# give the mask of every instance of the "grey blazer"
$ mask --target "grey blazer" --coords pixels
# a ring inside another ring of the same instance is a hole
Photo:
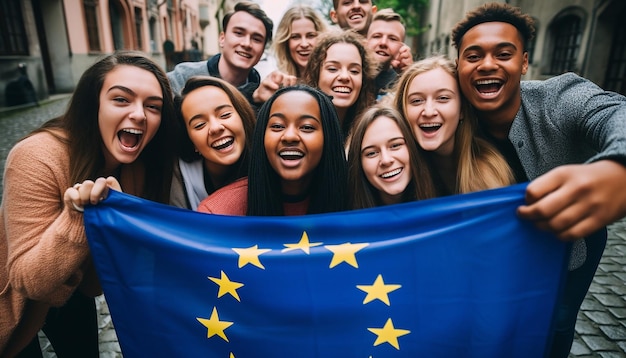
[[[605,159],[612,159],[626,165],[626,97],[619,94],[603,90],[592,82],[572,73],[568,73],[543,81],[521,81],[521,106],[512,124],[508,138],[514,146],[528,178],[531,180],[560,165],[587,163]],[[586,247],[584,240],[580,240],[573,246],[569,269],[577,268],[584,263],[586,256]]]

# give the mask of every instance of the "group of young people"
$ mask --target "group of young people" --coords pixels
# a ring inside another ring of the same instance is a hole
[[[81,214],[85,205],[97,205],[113,189],[175,206],[215,214],[268,216],[322,213],[379,206],[487,189],[528,181],[526,204],[517,209],[520,217],[573,243],[565,289],[557,308],[550,357],[567,357],[572,343],[577,314],[598,265],[606,240],[606,225],[626,215],[626,194],[621,188],[626,179],[626,97],[606,91],[575,74],[566,74],[544,81],[521,81],[528,67],[527,45],[534,33],[532,18],[517,8],[501,3],[487,3],[468,13],[452,30],[452,42],[459,52],[456,59],[434,56],[414,62],[405,41],[402,19],[390,9],[377,10],[370,0],[336,1],[329,17],[342,29],[330,29],[313,9],[300,5],[288,10],[279,24],[273,46],[279,67],[262,80],[254,68],[272,37],[273,23],[257,4],[243,1],[224,17],[220,40],[221,52],[205,61],[178,64],[169,74],[142,53],[119,51],[100,60],[82,75],[65,115],[50,121],[16,144],[7,157],[0,220],[0,356],[41,357],[37,333],[42,328],[59,356],[98,356],[96,315],[93,297],[101,293],[86,240]]]

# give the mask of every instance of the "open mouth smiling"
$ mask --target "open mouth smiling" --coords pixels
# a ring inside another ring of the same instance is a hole
[[[144,133],[143,130],[128,128],[118,131],[117,135],[120,142],[124,147],[129,148],[134,148],[138,146]]]
[[[344,93],[348,94],[352,92],[352,89],[348,87],[344,86],[335,86],[337,87],[333,87],[332,90],[334,92],[340,93]]]
[[[365,16],[362,14],[352,14],[349,18],[349,20],[360,20]]]
[[[380,175],[381,178],[386,179],[397,176],[398,175],[403,171],[403,168],[398,168],[391,171],[384,173]]]
[[[227,138],[223,138],[219,139],[211,144],[212,149],[221,150],[230,147],[234,142],[234,138],[232,137],[225,137]]]
[[[443,124],[439,123],[423,123],[425,124],[420,124],[419,127],[422,131],[429,133],[431,133],[435,132],[441,128]]]
[[[484,94],[494,94],[498,92],[501,88],[503,86],[503,82],[500,80],[493,79],[489,79],[487,80],[479,80],[475,82],[475,87],[479,93]]]
[[[236,51],[236,55],[237,54],[248,59],[252,58],[252,55],[244,52]]]
[[[279,151],[279,155],[282,159],[287,160],[296,160],[300,159],[304,157],[304,153],[300,151],[296,150],[285,150],[280,152]]]

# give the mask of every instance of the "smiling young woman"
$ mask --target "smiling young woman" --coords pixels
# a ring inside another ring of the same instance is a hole
[[[279,70],[299,78],[304,78],[306,66],[313,48],[317,42],[318,37],[327,30],[327,26],[319,13],[311,7],[306,5],[297,5],[288,9],[283,16],[279,23],[273,43],[273,47]]]
[[[46,123],[16,144],[7,157],[0,217],[0,257],[4,258],[0,267],[0,356],[41,354],[36,333],[43,328],[59,357],[97,357],[99,353],[97,337],[98,333],[94,297],[102,293],[92,264],[83,224],[82,210],[85,205],[96,205],[107,196],[109,187],[167,204],[175,151],[170,134],[176,126],[171,90],[165,73],[158,65],[141,53],[123,51],[104,57],[86,70],[78,83],[66,113]]]
[[[339,211],[347,209],[347,168],[342,136],[334,107],[325,94],[311,87],[301,85],[280,89],[264,104],[259,113],[252,142],[249,174],[247,178],[238,181],[217,191],[199,204],[198,211],[219,214],[269,216],[298,215]]]
[[[422,154],[418,149],[409,125],[398,111],[393,108],[383,105],[376,105],[365,111],[361,117],[357,120],[349,147],[348,160],[350,199],[352,209],[358,209],[421,200],[435,197],[435,190],[427,163]]]
[[[252,108],[244,96],[234,86],[219,78],[208,76],[194,76],[188,80],[180,95],[175,100],[180,125],[179,142],[179,164],[175,166],[170,198],[170,203],[175,206],[195,210],[200,202],[216,190],[238,179],[247,175],[248,167],[249,149],[256,118]]]
[[[308,85],[319,89],[332,98],[332,102],[336,110],[343,134],[347,139],[355,118],[375,101],[373,80],[375,76],[376,66],[371,54],[364,46],[364,39],[354,31],[334,30],[328,32],[319,38],[317,43],[311,54],[307,65],[305,81]]]
[[[512,171],[503,156],[490,144],[476,135],[478,126],[476,118],[470,110],[459,88],[455,62],[443,56],[433,56],[414,63],[406,69],[398,80],[395,95],[395,106],[401,113],[411,126],[415,140],[425,153],[435,179],[438,195],[449,195],[489,189],[512,184],[514,180]]]

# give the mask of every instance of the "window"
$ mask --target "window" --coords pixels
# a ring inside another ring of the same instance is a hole
[[[98,0],[84,0],[83,4],[87,34],[88,41],[89,51],[94,52],[100,52],[101,50],[99,32],[98,27],[98,21],[97,12]]]
[[[533,63],[533,57],[536,45],[536,42],[537,36],[535,36],[527,43],[526,44],[526,50],[528,54],[528,63],[531,64]],[[534,18],[533,18],[535,25],[535,35],[538,31],[538,19]]]
[[[626,94],[626,23],[623,21],[617,21],[614,32],[613,40],[604,86],[605,89],[621,93],[622,94]],[[618,18],[623,19],[626,15],[626,11],[625,9]]]
[[[576,71],[576,66],[582,35],[581,17],[574,15],[566,15],[557,21],[553,26],[553,31],[554,47],[550,69],[550,74],[559,74],[570,71]]]
[[[20,0],[4,0],[0,2],[0,55],[28,55],[28,43],[25,29],[23,25],[24,24],[21,8]]]
[[[137,7],[135,7],[135,25],[137,41],[137,49],[139,50],[143,50],[143,35],[142,37],[143,20],[141,8]]]

